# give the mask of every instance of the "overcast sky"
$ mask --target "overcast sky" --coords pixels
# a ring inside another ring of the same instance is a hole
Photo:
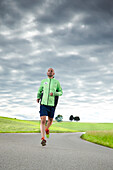
[[[55,78],[60,81],[61,86],[63,90],[63,94],[60,98],[55,114],[56,117],[59,113],[63,115],[64,120],[69,120],[69,115],[80,116],[81,122],[113,122],[113,1],[111,0],[67,0],[9,0],[0,0],[0,116],[13,117],[21,119],[39,119],[39,104],[36,103],[37,93],[41,80],[47,78],[47,71],[51,66],[55,71]]]

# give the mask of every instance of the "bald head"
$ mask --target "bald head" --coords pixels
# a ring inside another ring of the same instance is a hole
[[[52,77],[56,74],[55,73],[53,68],[49,68],[47,74],[48,78],[54,78]]]

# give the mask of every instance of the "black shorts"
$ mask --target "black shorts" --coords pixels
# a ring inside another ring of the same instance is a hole
[[[40,105],[40,117],[43,116],[47,116],[51,118],[54,118],[55,108],[54,106]]]

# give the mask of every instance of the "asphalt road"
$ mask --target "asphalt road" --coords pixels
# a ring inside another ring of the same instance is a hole
[[[82,133],[76,133],[68,134],[70,133],[66,134],[51,134],[46,146],[41,146],[40,141],[40,134],[0,134],[0,170],[113,170],[113,149],[91,143],[84,140],[80,139],[80,137]]]

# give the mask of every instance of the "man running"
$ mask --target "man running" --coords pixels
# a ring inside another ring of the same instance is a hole
[[[45,146],[46,144],[45,136],[45,132],[46,132],[46,136],[48,139],[49,135],[49,128],[52,124],[54,116],[55,110],[55,96],[61,96],[63,94],[62,89],[60,85],[59,81],[54,78],[55,73],[53,69],[54,68],[49,68],[47,74],[48,78],[47,79],[43,79],[41,82],[41,84],[38,90],[37,97],[37,103],[38,101],[38,104],[41,99],[40,112],[41,122],[40,126],[41,134],[41,142],[42,146]],[[46,121],[46,116],[48,116],[48,120],[47,127],[45,127]],[[42,96],[42,100],[41,97],[41,95]],[[42,95],[43,94],[43,97]]]

